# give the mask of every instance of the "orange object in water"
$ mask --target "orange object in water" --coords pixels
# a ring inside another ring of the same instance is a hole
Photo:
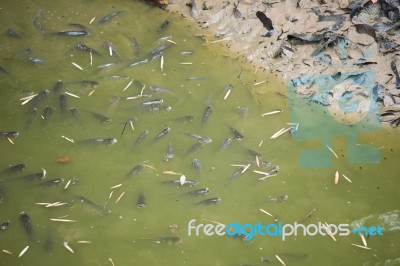
[[[69,163],[71,160],[69,157],[65,156],[59,156],[56,160],[57,163]]]

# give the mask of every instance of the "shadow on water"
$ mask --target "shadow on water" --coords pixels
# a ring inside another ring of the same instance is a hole
[[[250,241],[228,236],[188,236],[188,222],[195,218],[197,223],[273,223],[277,221],[291,223],[302,220],[305,224],[322,222],[335,223],[349,223],[372,214],[374,218],[367,221],[381,222],[379,215],[395,216],[398,197],[395,159],[400,155],[395,131],[382,130],[358,134],[358,143],[373,144],[383,154],[380,164],[351,164],[345,160],[347,149],[346,140],[340,136],[334,137],[329,145],[338,155],[329,168],[301,168],[298,156],[305,150],[321,149],[325,143],[317,138],[298,140],[288,132],[271,140],[273,135],[282,128],[289,128],[290,110],[298,116],[311,112],[307,103],[290,109],[284,82],[260,71],[256,73],[239,59],[224,56],[218,47],[208,46],[180,16],[150,7],[141,2],[125,1],[111,4],[100,1],[70,1],[66,3],[18,1],[3,1],[0,31],[2,47],[0,65],[5,70],[0,72],[0,132],[19,131],[19,136],[1,134],[0,168],[6,170],[0,174],[0,223],[11,221],[7,229],[0,231],[1,241],[0,264],[9,265],[40,263],[46,265],[133,265],[256,265],[271,260],[277,264],[276,253],[289,265],[341,265],[382,262],[397,257],[398,228],[380,237],[368,238],[372,250],[366,251],[350,245],[361,241],[359,236],[338,237],[337,243],[328,237],[290,237],[284,241],[277,237],[256,236]],[[19,219],[22,211],[29,215],[32,233],[27,235]],[[333,180],[336,169],[352,179],[352,184],[341,178],[337,186]],[[22,105],[20,99],[46,90],[50,91]],[[9,165],[26,164],[26,168],[7,170]],[[8,35],[7,29],[13,29],[21,38]],[[161,31],[157,31],[167,18],[171,22]],[[16,257],[27,245],[29,250],[20,258]],[[269,217],[258,209],[269,211],[273,217]],[[142,132],[148,132],[147,136],[138,139]],[[299,132],[308,128],[300,124]],[[307,116],[302,119],[307,126]],[[254,171],[269,173],[262,175]]]

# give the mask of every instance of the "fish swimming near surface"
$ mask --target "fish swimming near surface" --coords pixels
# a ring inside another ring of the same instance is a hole
[[[165,128],[160,132],[157,134],[153,140],[153,143],[158,141],[163,138],[167,136],[171,130],[171,128],[167,127]]]
[[[137,208],[141,208],[140,209],[145,207],[146,205],[146,201],[144,196],[143,193],[140,193],[137,200]]]
[[[29,235],[27,236],[31,236],[33,231],[30,217],[29,216],[26,212],[22,211],[20,214],[20,221],[22,225],[25,230],[25,232]]]
[[[66,110],[68,106],[68,100],[66,94],[62,93],[60,93],[59,100],[60,107],[61,113],[64,113]]]
[[[209,188],[200,188],[202,189],[198,189],[190,191],[185,193],[185,195],[196,196],[200,196],[198,195],[204,196],[210,192]]]
[[[173,236],[175,237],[157,237],[143,238],[140,239],[144,240],[151,240],[158,243],[164,242],[162,243],[172,244],[176,245],[182,243],[182,241],[183,241],[181,237],[177,237]]]
[[[203,124],[207,122],[209,118],[213,111],[213,109],[212,105],[208,105],[205,110],[203,114],[202,120],[201,121]]]
[[[1,173],[13,173],[22,171],[26,168],[26,164],[24,163],[17,163],[19,164],[12,165],[10,166]]]
[[[12,37],[17,39],[21,39],[22,38],[21,35],[12,28],[8,28],[7,30],[7,34]]]
[[[116,11],[112,12],[106,15],[99,19],[98,24],[102,24],[110,20],[115,17],[116,17],[122,13],[124,12],[122,11]]]
[[[78,201],[87,206],[91,208],[97,212],[101,214],[107,213],[111,212],[103,206],[100,205],[90,200],[83,196],[77,196]]]
[[[147,136],[149,133],[149,131],[147,130],[145,130],[139,134],[135,142],[135,145],[137,145],[141,143]]]
[[[164,156],[164,161],[168,161],[174,158],[174,155],[172,142],[169,142],[167,148],[167,149]]]
[[[8,227],[10,223],[9,221],[5,221],[7,222],[2,222],[4,223],[0,224],[0,230],[6,230]]]
[[[46,121],[48,121],[52,115],[53,113],[53,107],[51,106],[47,106],[43,111],[42,118]]]
[[[128,172],[126,176],[127,177],[138,174],[139,173],[145,168],[145,165],[141,164],[139,164],[137,165]]]
[[[214,197],[216,198],[211,198],[203,200],[197,203],[198,204],[203,204],[208,205],[220,203],[222,199],[219,197]]]
[[[7,138],[15,138],[19,136],[19,132],[17,131],[2,131],[1,133],[0,131],[0,136]]]
[[[111,145],[116,143],[117,141],[117,139],[115,138],[92,138],[88,139],[79,141],[80,143],[91,144],[100,144]]]

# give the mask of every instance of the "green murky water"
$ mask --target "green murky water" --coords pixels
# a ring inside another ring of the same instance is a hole
[[[298,164],[299,154],[304,150],[321,148],[320,139],[298,142],[287,133],[274,140],[269,138],[290,121],[284,83],[261,72],[255,73],[238,60],[225,57],[221,51],[205,45],[181,17],[130,0],[111,4],[100,1],[74,1],[62,4],[42,1],[3,1],[1,8],[1,65],[10,75],[0,72],[0,131],[19,131],[20,135],[11,143],[5,138],[1,139],[0,168],[19,163],[27,164],[24,172],[1,174],[0,222],[10,221],[9,229],[0,231],[0,265],[7,265],[144,265],[261,265],[260,257],[268,257],[277,265],[276,253],[289,265],[360,265],[367,261],[371,265],[382,265],[384,261],[399,257],[399,229],[385,231],[383,237],[369,237],[370,251],[354,247],[351,243],[363,245],[359,236],[337,237],[336,243],[329,237],[289,237],[285,242],[278,238],[256,236],[251,242],[229,237],[188,236],[187,223],[196,218],[196,224],[214,221],[226,224],[237,221],[241,223],[273,223],[275,218],[284,223],[299,221],[312,209],[318,209],[305,223],[348,223],[372,214],[369,226],[380,224],[387,229],[396,227],[376,218],[380,215],[399,209],[398,172],[399,148],[397,130],[382,130],[358,135],[358,143],[371,144],[380,149],[382,162],[375,164],[349,164],[346,160],[346,138],[340,136],[332,140],[332,147],[339,155],[330,169],[301,169]],[[51,92],[37,106],[38,113],[30,125],[27,121],[32,102],[22,106],[19,99],[41,91],[46,88]],[[160,57],[139,67],[127,68],[128,64],[146,57],[152,50],[166,44],[171,46],[163,52],[163,71]],[[67,30],[82,30],[68,23],[79,23],[89,27],[90,35],[82,37],[61,36],[50,33]],[[62,135],[76,141],[99,137],[117,139],[117,144],[107,145],[69,143]],[[192,187],[169,184],[163,181],[179,179],[179,175],[166,175],[164,171],[183,173],[189,179],[197,180],[199,184]],[[139,107],[143,101],[163,99],[162,107],[171,106],[171,111],[150,112]],[[183,133],[193,133],[212,138],[212,142],[193,152],[187,152],[197,141]],[[228,127],[237,128],[244,136],[244,140],[236,140],[226,149],[220,149],[222,140],[234,137]],[[18,220],[20,211],[26,211],[31,218],[32,234],[28,235]],[[268,168],[257,167],[247,148],[259,152],[264,160],[273,161]],[[257,180],[260,176],[252,170],[267,171],[277,165],[281,168],[278,174],[263,182]],[[93,55],[92,62],[88,53],[72,49],[78,41],[100,52],[101,56]],[[142,238],[168,237],[182,237],[182,244],[172,245]],[[68,97],[68,108],[63,114],[59,102],[59,92],[68,92],[81,98]],[[133,84],[123,91],[132,79],[147,85],[142,94],[152,94],[151,98],[125,99],[140,94],[141,86]],[[229,164],[246,164],[252,163],[246,172],[229,182],[229,176],[239,168]],[[25,180],[19,177],[40,172],[43,167],[47,172],[45,180]],[[332,183],[336,169],[352,178],[352,184],[341,178],[338,186]],[[211,190],[207,196],[187,197],[186,192],[206,187]],[[149,165],[136,175],[127,177],[127,173],[140,162]],[[104,40],[112,42],[119,54],[111,57],[103,44]],[[281,203],[266,203],[268,196],[274,197],[288,194],[288,200]],[[202,200],[219,196],[223,200],[217,205],[196,204]],[[164,157],[169,141],[173,144],[175,158],[165,161]],[[41,187],[41,182],[62,177],[64,184]],[[102,24],[97,24],[100,18],[114,11],[124,12]],[[90,112],[97,112],[112,118],[109,123],[100,123]],[[200,122],[207,105],[213,105],[213,111],[206,123]],[[135,206],[140,192],[146,197],[146,207],[141,210]],[[53,106],[53,115],[46,121],[41,118],[45,106]],[[166,127],[172,129],[167,136],[153,143],[154,137]],[[146,129],[150,133],[141,144],[134,146],[136,138]],[[31,23],[40,9],[37,24],[47,33],[42,35]],[[61,91],[54,93],[53,86],[58,79],[66,82]],[[80,85],[81,80],[92,80],[100,83],[94,88]],[[64,202],[64,206],[47,208],[36,203]],[[59,156],[68,156],[72,161],[61,165],[55,161]],[[191,161],[198,157],[202,165],[200,172],[193,168]],[[13,38],[5,33],[8,28],[14,29],[22,38]],[[31,55],[45,60],[43,64],[33,64],[28,59]],[[194,117],[191,122],[178,122],[173,119],[190,115]],[[283,113],[262,117],[260,114],[283,108]],[[150,85],[164,87],[168,92],[154,92],[149,89]],[[139,44],[139,50],[136,54],[130,44],[134,36]],[[104,69],[96,67],[109,62],[119,62],[116,66]],[[166,18],[171,24],[163,31],[156,31]],[[226,84],[234,85],[230,95],[224,100]],[[85,197],[99,206],[81,203],[78,197]],[[74,223],[54,222],[51,218],[72,219]],[[74,106],[80,114],[79,121],[69,112]],[[169,35],[176,45],[158,39]],[[133,131],[128,123],[122,136],[125,122],[134,119]],[[28,48],[32,49],[30,56],[17,53]],[[27,245],[30,249],[19,259],[18,255]],[[79,181],[64,188],[73,177],[77,177]],[[194,50],[193,55],[181,56],[180,52]],[[75,253],[71,253],[62,245],[66,241]],[[275,216],[270,217],[261,212],[260,207]],[[179,225],[175,233],[169,228],[172,224]],[[256,87],[253,83],[269,80]],[[197,80],[186,80],[190,77],[202,77]],[[237,77],[243,67],[241,81]],[[111,190],[117,183],[123,186]],[[79,70],[72,62],[84,68]],[[111,212],[102,213],[103,207]],[[87,245],[78,241],[91,241]],[[98,18],[89,25],[93,17]]]

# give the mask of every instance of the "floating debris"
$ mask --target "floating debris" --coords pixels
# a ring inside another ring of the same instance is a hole
[[[266,211],[260,208],[259,210],[264,213],[272,217],[273,217],[273,215]]]
[[[71,62],[72,64],[73,65],[77,68],[83,71],[84,69],[80,66],[77,64],[73,62]]]
[[[54,218],[50,218],[51,221],[62,222],[70,223],[77,222],[76,220],[64,219]]]
[[[74,253],[74,250],[69,246],[68,242],[63,242],[63,245],[66,249],[72,253]]]
[[[339,180],[339,172],[337,171],[335,172],[334,183],[335,185],[338,184]]]
[[[27,246],[19,253],[18,258],[22,256],[26,253],[29,248],[29,246]]]
[[[338,158],[338,155],[334,152],[332,148],[327,145],[326,145],[329,150],[333,153],[336,158]]]
[[[280,113],[284,111],[280,109],[278,110],[273,111],[265,113],[264,113],[261,115],[262,117],[270,115]]]

